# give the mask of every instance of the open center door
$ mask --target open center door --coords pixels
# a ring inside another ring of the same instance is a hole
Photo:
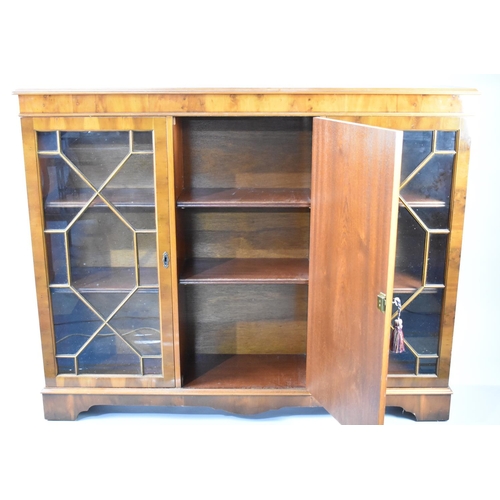
[[[381,424],[384,420],[393,278],[394,274],[399,181],[401,164],[403,132],[322,118],[315,118],[313,122],[313,143],[309,293],[307,354],[307,388],[314,398],[342,424]],[[377,295],[381,292],[387,294],[387,310],[384,314],[378,307]]]

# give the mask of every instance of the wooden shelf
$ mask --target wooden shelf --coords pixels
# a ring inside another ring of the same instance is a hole
[[[394,293],[412,293],[422,286],[421,279],[416,278],[408,274],[402,273],[396,270],[394,278]]]
[[[219,283],[224,284],[250,283],[255,284],[283,283],[290,284],[308,284],[309,259],[286,259],[274,258],[264,259],[260,258],[254,259],[236,259],[192,259],[187,262],[180,277],[180,284],[191,284],[206,283],[215,284]]]
[[[303,189],[273,188],[266,189],[260,188],[197,188],[183,191],[177,201],[177,206],[182,208],[193,207],[236,207],[240,208],[259,207],[279,208],[294,207],[310,207],[310,189]]]
[[[261,389],[305,388],[306,354],[292,355],[260,355],[256,354],[244,355],[205,354],[196,356],[190,365],[193,370],[186,375],[184,387],[188,388]]]
[[[412,208],[447,208],[447,203],[444,201],[436,199],[423,198],[417,193],[406,192],[401,198]],[[403,206],[400,200],[399,205]]]
[[[423,286],[421,279],[415,277],[408,274],[399,272],[396,270],[394,278],[394,286],[393,284],[394,293],[413,293],[419,288]],[[426,284],[430,288],[444,288],[444,284],[435,283],[437,284]]]

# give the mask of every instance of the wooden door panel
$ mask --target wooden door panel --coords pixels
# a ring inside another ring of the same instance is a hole
[[[308,330],[307,363],[307,386],[312,395],[342,424],[374,424],[383,422],[384,413],[389,339],[390,305],[385,315],[377,308],[377,293],[385,292],[389,304],[392,299],[391,285],[394,269],[396,226],[397,222],[397,198],[402,147],[402,132],[319,118],[315,118],[313,128],[313,153]]]
[[[46,347],[45,368],[47,386],[171,387],[175,384],[174,377],[171,277],[170,269],[163,269],[160,251],[170,251],[169,228],[166,123],[164,118],[91,118],[36,118],[23,122],[27,176],[29,187],[38,294],[41,306],[40,318],[42,342]]]

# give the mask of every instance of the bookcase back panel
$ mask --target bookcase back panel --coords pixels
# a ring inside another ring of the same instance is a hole
[[[311,168],[312,119],[307,117],[270,117],[217,118],[182,118],[184,185],[191,188],[216,188],[220,187],[249,188],[310,188]]]
[[[209,285],[185,286],[186,347],[192,354],[306,354],[307,305],[307,285],[222,285]]]
[[[179,211],[180,225],[184,233],[184,241],[187,254],[186,258],[307,258],[309,250],[309,224],[310,214],[308,209],[240,209],[236,210],[214,209],[189,209]]]

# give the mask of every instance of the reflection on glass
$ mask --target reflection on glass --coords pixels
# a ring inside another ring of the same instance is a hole
[[[423,263],[425,244],[425,231],[415,220],[405,207],[400,207],[399,211],[396,256],[396,272],[400,274],[409,276],[413,282],[421,283],[423,270]]]
[[[152,132],[146,131],[147,132],[141,131],[133,131],[133,152],[153,152],[153,136]]]
[[[37,137],[44,204],[45,233],[54,325],[58,374],[129,374],[157,375],[162,373],[156,243],[153,138],[152,131],[114,132],[39,132]]]
[[[403,147],[401,200],[399,213],[395,284],[396,292],[403,302],[402,316],[407,352],[402,354],[390,354],[389,374],[428,375],[437,373],[440,328],[445,280],[445,268],[448,242],[451,188],[455,156],[456,131],[406,131],[404,135]],[[428,271],[424,273],[424,262]],[[419,294],[412,300],[413,293]]]
[[[416,368],[416,358],[408,348],[405,352],[397,354],[390,352],[389,359],[389,374],[402,374],[411,375],[415,374]]]
[[[90,200],[94,192],[77,173],[58,155],[44,155],[39,157],[39,161],[45,212],[45,225],[47,229],[65,229],[81,210],[84,204]]]
[[[104,290],[102,291],[93,291],[86,293],[82,293],[82,295],[103,318],[107,319],[127,297],[129,293],[121,293],[110,290]]]
[[[158,285],[157,263],[156,240],[156,233],[137,233],[137,241],[139,260],[139,283],[144,286],[151,285]]]
[[[405,131],[403,139],[403,150],[401,176],[402,181],[415,170],[418,166],[432,151],[432,141],[433,131]]]
[[[441,151],[455,151],[456,133],[455,131],[437,131],[436,150]]]
[[[57,132],[39,132],[37,136],[37,143],[39,152],[54,152],[58,150],[57,141]]]
[[[80,289],[91,288],[97,289],[106,288],[129,290],[136,285],[135,270],[135,255],[133,231],[125,225],[122,220],[106,206],[97,206],[94,201],[89,208],[82,214],[69,230],[71,279],[75,286]]]
[[[410,303],[406,303],[411,296],[410,294],[401,294],[399,295],[403,303],[402,317],[404,326],[405,339],[411,343],[412,337],[423,338],[432,338],[437,339],[440,331],[441,313],[443,289],[426,289],[415,298]]]
[[[68,282],[66,260],[66,254],[65,237],[64,233],[49,233],[45,235],[46,243],[47,256],[49,276],[50,283],[55,284],[67,284]]]
[[[141,374],[141,361],[139,356],[117,335],[108,327],[104,327],[92,340],[78,357],[78,372],[82,374]]]
[[[119,211],[121,207],[154,207],[155,200],[154,193],[154,161],[153,154],[132,154],[125,162],[114,176],[106,185],[102,192],[104,197],[106,197]]]
[[[56,354],[76,354],[79,350],[102,325],[102,321],[83,303],[71,289],[65,288],[53,288],[51,291],[52,305],[56,350]]]
[[[59,374],[74,374],[76,373],[75,362],[75,357],[65,358],[57,357],[59,358],[56,358],[57,365],[57,369]]]
[[[123,217],[132,227],[135,231],[148,230],[155,230],[156,228],[155,212],[154,207],[148,207],[144,208],[140,207],[123,207],[118,210]]]
[[[120,335],[142,355],[161,355],[161,349],[159,319],[158,290],[137,290],[127,302],[122,306],[109,323]]]
[[[425,337],[411,336],[411,340],[410,344],[414,351],[416,351],[419,356],[433,355],[437,355],[438,351],[438,336],[429,336]]]
[[[447,249],[448,236],[444,234],[431,234],[430,238],[427,277],[426,284],[444,284],[445,280],[445,265]]]
[[[425,358],[420,360],[419,367],[419,374],[422,375],[433,375],[437,374],[437,358],[427,359],[426,360]]]
[[[437,357],[438,351],[443,293],[443,289],[425,289],[411,301],[411,294],[398,294],[403,303],[403,309],[401,315],[403,322],[403,328],[405,337],[406,351],[400,354],[390,353],[389,374],[425,375],[437,373]],[[396,313],[395,306],[392,313]]]
[[[129,140],[129,132],[61,132],[61,148],[62,152],[90,182],[95,188],[99,188],[125,158],[129,153],[130,149]]]
[[[161,358],[143,358],[143,364],[144,374],[147,375],[158,375],[162,373],[162,362]]]
[[[401,195],[407,200],[411,201],[415,200],[420,201],[425,201],[433,203],[441,203],[448,207],[451,190],[452,173],[454,161],[454,155],[434,155],[429,161],[401,191]]]
[[[449,225],[449,206],[429,207],[422,207],[414,206],[413,209],[417,215],[422,221],[428,229],[448,229]]]

